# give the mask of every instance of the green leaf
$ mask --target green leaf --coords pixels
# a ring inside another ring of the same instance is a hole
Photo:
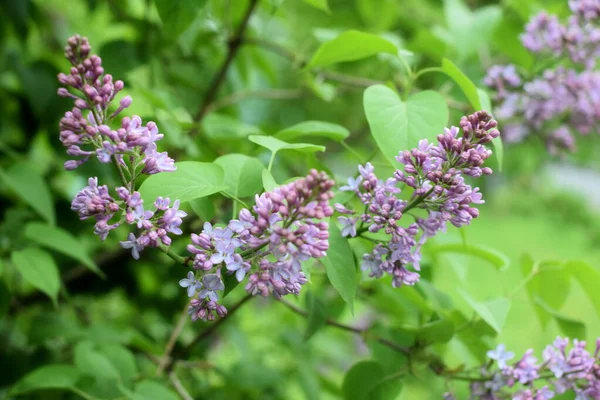
[[[262,179],[263,187],[265,191],[271,191],[278,186],[278,185],[275,180],[271,173],[266,169],[264,169],[262,173]]]
[[[190,206],[196,215],[205,221],[209,221],[213,219],[215,215],[215,209],[214,204],[210,197],[203,197],[192,200],[189,202]]]
[[[480,317],[492,328],[498,333],[501,333],[511,306],[511,300],[504,298],[497,298],[483,302],[479,302],[470,297],[468,293],[461,289],[457,289],[458,292]]]
[[[30,206],[51,225],[55,225],[55,212],[52,197],[49,188],[44,179],[28,162],[16,162],[9,169],[5,171],[0,168],[0,179],[26,203]]]
[[[154,0],[157,9],[162,22],[163,22],[163,32],[172,37],[175,38],[179,37],[193,22],[198,14],[198,10],[204,6],[207,0]]]
[[[10,391],[10,395],[14,396],[42,389],[68,389],[75,386],[80,376],[79,372],[75,367],[68,365],[55,364],[43,366],[29,373],[15,384]]]
[[[272,151],[273,155],[279,151],[284,150],[294,150],[306,153],[310,153],[319,151],[322,152],[326,150],[325,146],[321,146],[307,143],[288,143],[286,142],[271,136],[257,135],[252,135],[247,138],[251,141]]]
[[[251,135],[260,135],[264,134],[259,128],[241,122],[237,119],[230,116],[213,113],[211,113],[204,118],[202,124],[206,137],[218,141],[226,140],[243,139]]]
[[[452,253],[456,253],[470,255],[487,261],[499,270],[504,270],[509,266],[510,260],[506,255],[496,250],[480,245],[468,244],[462,243],[452,243],[436,245],[429,248],[429,251],[436,253],[443,253],[447,252]]]
[[[598,290],[598,282],[600,282],[600,272],[589,264],[582,261],[569,261],[564,264],[564,270],[570,274],[580,285],[588,297],[595,309],[598,317],[600,317],[600,290]]]
[[[309,62],[306,66],[307,69],[317,67],[321,67],[341,62],[353,61],[363,59],[381,53],[387,53],[396,55],[398,51],[397,47],[389,41],[376,35],[353,30],[344,32],[334,39],[323,43],[315,53]]]
[[[475,110],[482,110],[482,105],[477,88],[471,80],[451,61],[445,58],[442,61],[442,71],[458,85],[465,95],[467,99]]]
[[[119,371],[113,364],[109,358],[95,349],[92,343],[86,341],[77,344],[74,349],[74,362],[80,373],[96,378],[115,380],[119,378]]]
[[[327,14],[331,14],[331,11],[328,5],[328,1],[326,0],[302,0],[306,3],[312,6],[313,7],[323,11],[327,13]]]
[[[224,274],[223,279],[224,287],[223,294],[223,298],[225,297],[238,286],[240,282],[239,282],[235,276],[235,274]]]
[[[430,322],[422,326],[419,330],[417,334],[417,338],[420,342],[428,344],[431,343],[445,343],[451,340],[454,334],[454,326],[452,322],[446,319],[442,319],[436,321]]]
[[[241,154],[229,154],[218,158],[214,162],[222,167],[224,171],[224,178],[223,183],[230,187],[225,191],[239,198],[249,197],[261,191],[262,187],[262,171],[266,169],[258,159]]]
[[[316,296],[313,292],[308,292],[306,296],[306,307],[308,315],[307,328],[305,332],[304,339],[307,342],[319,329],[325,325],[327,318],[327,310],[326,306],[321,299]]]
[[[328,278],[332,285],[349,306],[352,313],[354,313],[354,299],[357,285],[355,261],[353,255],[352,250],[346,238],[342,237],[339,228],[331,221],[329,231],[329,248],[327,252],[327,256],[321,260],[325,266]]]
[[[114,367],[118,370],[120,378],[124,381],[134,380],[138,373],[138,368],[133,353],[123,346],[116,344],[107,344],[99,347],[98,351],[108,359]]]
[[[204,197],[228,189],[223,183],[224,172],[221,166],[213,163],[206,163],[200,162],[186,161],[177,163],[177,171],[152,175],[143,182],[139,189],[141,196],[147,204],[151,204],[158,197],[168,197],[173,201],[178,199],[183,203],[198,198]]]
[[[373,136],[379,148],[387,159],[393,166],[397,165],[395,158],[401,150],[407,150],[416,146],[421,139],[435,140],[436,136],[442,132],[448,121],[449,111],[443,96],[436,92],[430,91],[423,91],[409,97],[407,101],[403,102],[395,91],[383,85],[374,85],[365,90],[363,99],[366,116]]]
[[[393,385],[393,381],[385,379],[385,373],[383,368],[378,362],[372,361],[362,361],[353,365],[346,374],[342,384],[343,400],[391,400],[395,398],[400,387],[397,385]]]
[[[144,380],[135,385],[135,390],[133,400],[179,400],[178,396],[164,385],[160,383],[153,381],[148,380]]]
[[[333,123],[318,121],[305,121],[282,130],[273,135],[278,139],[286,141],[291,140],[296,140],[300,138],[313,137],[321,137],[331,139],[339,142],[347,138],[350,133],[345,127]]]
[[[563,334],[571,338],[576,338],[580,340],[586,340],[586,329],[585,324],[580,321],[575,320],[563,315],[557,311],[539,297],[535,297],[535,304],[549,314],[556,322]]]
[[[24,278],[28,282],[33,286],[49,296],[55,305],[57,304],[57,298],[60,287],[60,278],[57,266],[51,256],[46,252],[37,248],[27,248],[23,250],[13,252],[11,257],[14,265]]]
[[[94,262],[91,257],[87,254],[79,240],[72,235],[67,231],[58,227],[36,222],[31,222],[25,228],[25,237],[41,245],[49,248],[73,258],[77,260],[101,277],[105,277],[105,275]]]
[[[0,282],[0,322],[9,309],[11,301],[11,295],[10,291],[6,285],[1,279]]]

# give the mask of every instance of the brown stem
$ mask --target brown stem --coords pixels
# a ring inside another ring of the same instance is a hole
[[[228,309],[228,313],[226,317],[219,319],[207,328],[201,332],[187,345],[182,349],[176,353],[176,357],[171,358],[165,366],[164,370],[168,372],[172,370],[175,359],[185,359],[196,345],[203,340],[211,336],[225,321],[229,320],[234,313],[245,303],[252,298],[252,295],[248,294],[237,303]]]
[[[200,108],[193,118],[194,121],[197,127],[208,112],[210,106],[213,102],[226,77],[228,71],[243,41],[243,36],[248,25],[251,16],[259,1],[260,0],[251,0],[241,22],[236,31],[233,37],[230,38],[228,42],[228,51],[224,61],[209,85]],[[198,128],[194,128],[190,133],[192,136],[198,133]]]
[[[387,339],[378,336],[368,335],[373,339],[378,342],[394,350],[406,355],[410,355],[410,348],[404,347],[397,344]],[[333,320],[327,319],[324,324],[331,326],[360,335],[365,335],[368,331],[368,329],[364,329],[358,328],[343,324]],[[308,317],[308,313],[293,304],[288,302],[285,300],[279,299],[280,303],[283,304],[297,314],[304,317]]]

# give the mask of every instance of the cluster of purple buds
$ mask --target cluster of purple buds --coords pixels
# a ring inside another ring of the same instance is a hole
[[[224,289],[223,276],[232,274],[239,283],[247,277],[246,291],[252,295],[267,296],[271,294],[277,298],[289,294],[299,294],[301,287],[307,280],[301,268],[301,262],[313,258],[325,257],[328,246],[328,224],[323,220],[334,214],[329,202],[333,195],[331,189],[335,184],[325,173],[312,170],[308,176],[256,196],[252,210],[242,209],[238,218],[229,222],[227,226],[213,226],[207,222],[201,234],[191,234],[192,244],[188,245],[188,250],[193,256],[193,268],[196,272],[190,272],[187,279],[180,281],[181,286],[187,288],[190,298],[198,291],[198,297],[190,307],[191,319],[213,319],[215,313],[222,316],[227,310],[217,304],[218,296],[216,292]]]
[[[174,161],[165,153],[157,152],[156,141],[163,138],[154,122],[149,122],[144,126],[139,116],[122,118],[119,129],[113,130],[108,126],[109,122],[130,105],[132,100],[128,95],[121,100],[119,105],[111,114],[110,109],[117,93],[123,89],[123,81],[113,82],[112,76],[104,73],[100,57],[90,54],[91,49],[87,39],[76,35],[69,39],[64,54],[72,65],[69,75],[60,73],[57,80],[66,87],[58,89],[58,95],[74,99],[74,108],[60,120],[60,137],[69,155],[82,157],[76,160],[70,160],[65,163],[66,170],[73,170],[85,162],[94,154],[101,163],[114,162],[122,175],[124,186],[115,188],[119,199],[112,198],[106,185],[99,186],[97,178],[90,178],[87,186],[78,193],[72,202],[71,208],[78,213],[81,219],[96,218],[95,233],[104,241],[110,231],[124,224],[136,225],[140,231],[139,238],[130,232],[127,241],[120,242],[123,248],[130,249],[134,258],[139,258],[140,251],[147,247],[157,247],[161,244],[170,245],[171,239],[168,234],[182,235],[180,226],[186,213],[180,210],[178,199],[171,205],[170,199],[156,198],[153,211],[146,209],[139,193],[135,191],[135,180],[141,174],[152,174],[175,171]],[[68,88],[80,94],[73,94]]]
[[[169,198],[164,199],[160,197],[153,204],[154,210],[146,210],[139,192],[130,193],[126,187],[117,187],[116,191],[120,200],[116,200],[110,195],[107,185],[98,186],[97,177],[88,179],[88,186],[84,187],[75,197],[72,202],[71,209],[77,212],[82,220],[94,217],[96,221],[95,232],[104,241],[110,231],[125,223],[137,226],[141,231],[140,236],[136,238],[134,234],[130,233],[127,241],[121,241],[121,247],[131,249],[132,255],[135,259],[139,259],[139,254],[145,247],[158,247],[161,243],[167,246],[171,245],[171,239],[168,234],[182,235],[180,227],[182,220],[187,214],[179,209],[179,200],[175,201],[172,206]],[[117,213],[118,219],[111,221]]]
[[[87,38],[76,35],[69,39],[64,53],[72,66],[69,74],[60,73],[57,78],[63,86],[57,91],[60,96],[74,99],[74,108],[66,113],[60,122],[60,139],[67,149],[69,155],[80,158],[66,161],[65,169],[73,170],[94,156],[102,163],[118,162],[120,166],[133,173],[153,174],[164,171],[171,171],[175,169],[173,162],[166,153],[158,153],[155,142],[163,138],[154,122],[149,122],[144,126],[139,116],[127,117],[122,119],[120,128],[113,130],[107,124],[131,104],[132,100],[130,96],[123,97],[115,111],[109,112],[117,94],[123,89],[124,85],[121,80],[113,81],[111,74],[104,74],[101,58],[96,55],[89,55],[91,49]]]
[[[574,340],[572,346],[568,351],[569,339],[558,337],[553,344],[546,347],[542,354],[542,360],[538,360],[533,354],[533,349],[528,350],[519,360],[512,364],[508,362],[514,358],[514,353],[506,350],[504,345],[500,344],[496,349],[488,351],[487,355],[491,361],[481,368],[481,379],[474,380],[471,386],[471,399],[478,399],[548,400],[568,391],[574,392],[577,399],[600,399],[600,361],[598,357],[600,348],[600,337],[596,342],[596,348],[593,355],[586,350],[586,342]]]
[[[555,59],[556,65],[563,64],[566,56],[571,66],[546,69],[539,75],[526,79],[519,75],[514,65],[497,65],[490,68],[484,80],[485,84],[496,91],[495,99],[497,103],[496,116],[503,124],[504,140],[509,143],[518,143],[533,133],[542,134],[548,150],[551,154],[556,154],[575,151],[574,133],[587,134],[596,130],[600,119],[600,73],[594,70],[596,60],[600,54],[600,27],[598,23],[600,16],[600,0],[571,0],[569,4],[572,14],[565,26],[555,17],[542,12],[530,20],[521,39],[525,47],[538,56],[548,53],[548,58]]]
[[[420,271],[420,249],[427,239],[444,230],[448,222],[458,227],[466,225],[479,215],[478,210],[474,205],[484,203],[478,188],[473,188],[465,183],[464,176],[478,177],[491,174],[492,170],[482,165],[492,152],[483,146],[499,136],[497,123],[486,111],[480,111],[461,119],[460,128],[452,127],[437,137],[437,144],[431,144],[426,140],[420,140],[418,148],[408,151],[402,151],[395,159],[405,167],[395,171],[393,176],[384,181],[376,176],[372,165],[359,166],[359,177],[348,179],[348,185],[341,187],[341,191],[353,191],[365,207],[365,211],[361,213],[347,209],[343,204],[336,204],[336,210],[343,215],[338,218],[342,226],[342,235],[353,237],[367,231],[374,233],[381,231],[390,236],[389,241],[377,244],[372,252],[363,256],[362,269],[370,271],[371,276],[379,278],[385,273],[392,276],[394,287],[415,284],[420,278],[419,273],[407,269],[408,265],[412,265],[414,270]],[[401,218],[414,208],[420,208],[428,211],[428,218],[414,217],[415,223],[407,223]],[[401,192],[400,183],[414,190],[409,201],[401,200],[397,196]]]

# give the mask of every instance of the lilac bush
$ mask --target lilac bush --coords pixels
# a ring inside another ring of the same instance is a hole
[[[487,356],[491,360],[480,369],[481,377],[473,377],[470,387],[472,399],[548,400],[568,391],[574,391],[577,400],[600,399],[600,338],[596,342],[595,352],[591,355],[586,349],[586,342],[574,339],[569,350],[569,339],[558,337],[553,343],[545,348],[540,359],[534,356],[532,348],[526,352],[522,357],[512,364],[508,362],[514,359],[515,353],[506,350],[504,345],[500,344],[496,349],[488,351]]]
[[[496,121],[484,110],[461,118],[460,129],[456,127],[446,128],[443,134],[438,135],[436,144],[421,140],[417,149],[400,152],[396,159],[405,168],[396,170],[392,176],[384,180],[377,177],[371,163],[359,167],[359,177],[348,179],[348,185],[341,187],[340,191],[353,191],[365,207],[363,212],[352,211],[341,204],[336,204],[336,210],[344,215],[337,218],[343,227],[342,232],[344,236],[354,237],[366,231],[374,233],[382,231],[389,237],[389,241],[377,244],[372,252],[363,256],[362,268],[369,271],[370,275],[377,278],[382,277],[384,273],[393,276],[393,286],[414,285],[419,279],[419,273],[407,269],[410,264],[415,271],[420,271],[421,248],[427,239],[444,230],[448,222],[457,227],[467,225],[480,214],[475,205],[483,203],[482,196],[478,189],[465,183],[465,176],[476,177],[493,173],[489,167],[483,167],[483,163],[492,153],[484,146],[500,135]],[[415,223],[407,224],[402,218],[415,208],[425,209],[429,213],[426,218],[414,217]],[[402,190],[400,184],[413,190],[409,201],[401,200],[397,196]]]
[[[65,169],[73,170],[94,156],[102,163],[114,163],[124,186],[116,187],[117,199],[111,196],[109,189],[106,185],[98,185],[97,177],[89,178],[88,185],[77,194],[72,202],[71,209],[79,214],[81,220],[95,217],[95,233],[104,241],[110,232],[123,224],[136,225],[140,232],[138,236],[130,232],[127,240],[120,243],[123,248],[129,249],[136,260],[144,248],[172,244],[169,234],[182,235],[180,226],[186,213],[179,209],[179,201],[158,197],[153,204],[153,210],[146,208],[139,192],[135,191],[138,176],[175,171],[174,161],[164,152],[158,152],[156,142],[163,138],[154,122],[143,123],[139,116],[123,117],[117,130],[111,128],[112,121],[133,103],[131,97],[127,96],[120,100],[118,108],[110,112],[116,96],[125,86],[121,80],[113,81],[113,76],[104,73],[101,57],[90,55],[91,48],[87,38],[76,35],[69,39],[65,51],[65,56],[72,66],[69,74],[59,73],[58,80],[64,86],[58,90],[58,95],[74,99],[74,108],[66,113],[60,122],[60,138],[70,156],[79,157],[65,162]]]
[[[531,19],[521,37],[522,44],[544,65],[554,65],[532,75],[519,73],[514,65],[496,65],[490,68],[483,82],[496,92],[495,99],[497,103],[496,116],[503,124],[504,139],[509,143],[520,142],[531,134],[541,135],[550,154],[575,151],[574,133],[587,134],[596,131],[600,115],[600,74],[595,70],[596,60],[600,54],[600,36],[599,15],[600,0],[572,0],[568,3],[572,14],[565,23],[561,23],[558,17],[542,12]]]

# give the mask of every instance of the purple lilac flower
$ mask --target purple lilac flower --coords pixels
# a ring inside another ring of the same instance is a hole
[[[58,74],[58,81],[65,86],[58,90],[59,96],[74,99],[74,108],[66,113],[60,122],[60,139],[67,148],[67,153],[71,156],[80,158],[67,161],[64,166],[68,170],[75,169],[95,155],[101,163],[115,162],[117,168],[126,170],[131,179],[115,189],[120,200],[113,200],[106,185],[98,186],[97,178],[90,178],[87,186],[78,193],[72,203],[71,209],[79,213],[81,219],[96,218],[95,232],[104,241],[110,232],[123,224],[135,224],[141,231],[138,237],[133,234],[121,243],[124,248],[131,249],[134,258],[139,258],[139,253],[146,247],[157,247],[161,243],[168,246],[172,242],[168,234],[181,235],[180,225],[186,213],[180,210],[178,199],[170,207],[170,200],[159,198],[154,203],[155,210],[146,209],[139,193],[135,191],[135,177],[141,174],[152,174],[175,171],[174,161],[164,152],[158,152],[156,142],[163,138],[154,122],[143,123],[139,116],[122,118],[119,129],[113,130],[109,125],[114,118],[131,105],[132,99],[128,96],[121,99],[117,110],[109,114],[109,108],[124,85],[122,81],[113,81],[112,75],[105,74],[100,57],[90,54],[91,49],[87,39],[76,35],[69,39],[64,53],[72,66],[68,74]],[[118,218],[116,222],[110,223],[111,218]]]
[[[600,348],[600,337],[596,343],[596,352],[592,355],[586,349],[586,342],[574,340],[571,349],[567,350],[569,343],[569,339],[558,337],[553,344],[547,346],[542,353],[542,361],[538,362],[531,349],[526,352],[521,359],[511,365],[507,364],[514,354],[506,351],[504,345],[499,345],[495,350],[491,350],[487,354],[490,359],[497,361],[496,365],[490,362],[481,368],[482,379],[474,380],[471,386],[471,399],[493,399],[544,400],[552,399],[556,395],[571,391],[576,394],[576,399],[583,400],[600,399],[600,362],[598,355]]]
[[[313,258],[325,257],[328,246],[328,224],[323,221],[334,213],[329,201],[333,196],[331,189],[335,184],[325,173],[312,170],[308,176],[278,187],[272,191],[256,196],[252,210],[242,209],[238,218],[229,222],[227,226],[214,226],[206,222],[201,233],[191,235],[192,243],[186,248],[193,256],[193,267],[202,278],[203,288],[190,308],[190,314],[194,320],[214,318],[213,307],[218,307],[218,292],[224,289],[223,278],[224,274],[234,275],[238,283],[247,278],[246,291],[252,295],[273,296],[277,298],[289,294],[299,294],[301,288],[307,281],[301,268],[301,262]]]
[[[523,45],[529,50],[534,53],[548,51],[558,55],[562,52],[563,48],[564,26],[562,26],[556,16],[542,12],[533,17],[525,27],[525,32],[521,37]]]
[[[377,177],[374,166],[369,163],[359,166],[359,178],[349,178],[347,189],[354,191],[367,210],[357,214],[338,203],[335,208],[344,215],[337,219],[342,225],[342,236],[355,236],[366,231],[374,233],[381,231],[390,236],[389,242],[378,243],[371,253],[363,256],[362,268],[369,271],[370,276],[378,278],[385,274],[392,275],[394,287],[413,285],[419,280],[420,260],[420,249],[427,239],[444,230],[448,222],[458,227],[469,224],[471,220],[479,215],[476,205],[484,202],[478,188],[473,188],[465,183],[464,175],[475,177],[491,174],[492,170],[482,165],[492,153],[484,145],[499,136],[496,121],[486,112],[480,111],[461,119],[460,128],[452,127],[439,136],[436,144],[431,144],[426,140],[420,141],[417,149],[400,152],[396,160],[404,166],[403,170],[396,170],[391,178],[384,180]],[[429,211],[426,218],[416,217],[414,223],[404,223],[403,217],[413,208],[421,208]],[[412,196],[408,201],[397,198],[401,183],[413,190]],[[360,220],[359,229],[354,225]],[[410,264],[415,271],[407,269]]]

